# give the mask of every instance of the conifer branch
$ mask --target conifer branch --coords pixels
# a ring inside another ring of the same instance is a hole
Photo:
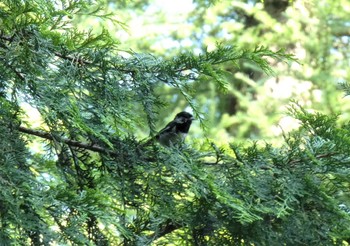
[[[80,65],[87,65],[85,64],[90,65],[94,63],[91,62],[78,57],[74,57],[67,55],[57,52],[54,52],[55,56],[56,56],[63,59],[68,60],[74,63],[76,63]]]
[[[49,140],[55,141],[53,140],[55,140],[66,144],[70,146],[87,149],[88,150],[100,153],[105,154],[115,155],[116,154],[112,151],[95,144],[86,143],[66,138],[55,136],[54,137],[51,133],[39,130],[35,130],[21,126],[18,129],[20,132],[35,136]]]

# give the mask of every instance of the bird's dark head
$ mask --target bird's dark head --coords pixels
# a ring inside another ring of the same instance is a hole
[[[187,123],[191,124],[192,120],[194,120],[194,117],[189,113],[184,111],[179,113],[175,116],[174,121],[179,124]]]

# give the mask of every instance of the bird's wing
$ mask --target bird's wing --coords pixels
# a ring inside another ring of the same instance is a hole
[[[171,121],[161,130],[153,137],[147,140],[145,144],[142,145],[146,146],[150,144],[155,140],[159,141],[160,139],[160,135],[167,135],[165,136],[169,137],[169,132],[171,136],[172,135],[176,133],[177,125],[178,124],[174,121]]]
[[[163,133],[167,132],[171,133],[175,133],[176,132],[176,128],[177,124],[175,121],[173,121],[169,122],[162,130],[160,130],[156,136],[158,136]]]

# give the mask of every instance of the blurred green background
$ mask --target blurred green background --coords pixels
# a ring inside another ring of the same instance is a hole
[[[191,86],[195,104],[203,115],[205,127],[200,127],[199,121],[195,122],[190,135],[193,142],[201,143],[207,139],[220,143],[234,142],[239,143],[248,139],[255,140],[263,139],[268,142],[277,144],[281,142],[283,133],[298,127],[298,122],[288,115],[288,107],[292,99],[308,110],[317,111],[328,114],[340,114],[341,121],[349,121],[349,98],[345,97],[340,85],[349,81],[350,73],[350,0],[325,0],[315,1],[289,0],[201,1],[181,0],[173,1],[151,0],[149,1],[105,1],[104,6],[105,12],[112,14],[109,20],[102,19],[97,16],[85,16],[75,20],[79,29],[90,29],[99,34],[105,27],[109,30],[113,38],[119,41],[120,50],[131,50],[142,53],[149,53],[166,59],[178,53],[178,50],[198,54],[206,50],[213,50],[217,43],[236,46],[245,49],[253,49],[258,46],[268,47],[273,50],[283,49],[288,53],[293,54],[298,61],[289,64],[271,60],[273,73],[265,74],[254,64],[242,61],[239,69],[227,62],[222,69],[227,72],[222,75],[228,87],[223,91],[207,81],[211,78],[202,77]],[[186,100],[176,89],[163,85],[157,93],[166,105],[160,113],[157,129],[173,118],[176,113],[188,108]],[[147,136],[150,132],[140,124],[140,136]]]

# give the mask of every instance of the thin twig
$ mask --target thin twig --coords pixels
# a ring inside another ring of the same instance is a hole
[[[333,152],[329,153],[321,154],[315,156],[316,159],[319,159],[331,157],[338,154],[339,153]],[[303,159],[294,159],[296,160],[291,160],[287,163],[293,165],[299,163],[303,161]]]

